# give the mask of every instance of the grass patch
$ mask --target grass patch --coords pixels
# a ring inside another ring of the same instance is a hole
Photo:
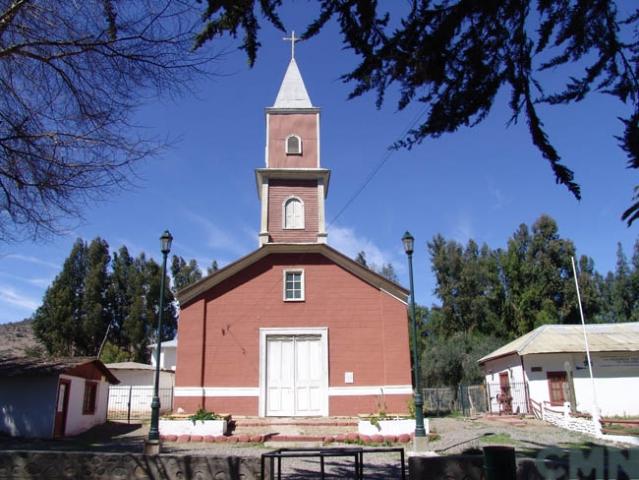
[[[628,435],[639,436],[639,426],[624,424],[616,424],[607,424],[603,427],[604,433],[623,435]]]
[[[518,445],[519,443],[518,441],[512,438],[509,434],[505,433],[499,433],[495,434],[488,434],[484,436],[479,439],[480,443],[494,445]]]

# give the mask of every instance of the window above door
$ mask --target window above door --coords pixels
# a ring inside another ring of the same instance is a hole
[[[305,297],[304,293],[304,271],[301,269],[286,269],[283,274],[283,301],[304,301]]]

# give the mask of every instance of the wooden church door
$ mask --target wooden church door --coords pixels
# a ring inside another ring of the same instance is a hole
[[[266,362],[266,416],[316,416],[322,414],[323,397],[327,394],[323,390],[322,345],[320,336],[308,335],[297,336],[271,336],[267,337]]]

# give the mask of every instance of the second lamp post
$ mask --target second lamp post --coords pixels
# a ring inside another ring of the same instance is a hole
[[[407,231],[402,238],[405,252],[408,257],[410,286],[412,330],[413,354],[413,373],[415,392],[414,397],[416,426],[415,427],[415,437],[426,437],[424,425],[423,410],[423,399],[420,384],[420,377],[419,358],[417,346],[417,324],[415,302],[415,297],[413,280],[412,257],[414,249],[414,237]]]
[[[167,256],[170,251],[173,238],[167,229],[160,238],[161,242],[161,252],[163,255],[163,262],[162,275],[160,285],[160,293],[157,332],[156,331],[157,343],[155,355],[155,372],[153,398],[151,404],[151,421],[148,439],[151,442],[159,442],[159,412],[160,408],[159,391],[160,360],[161,340],[161,332],[164,304],[164,288],[166,273]]]

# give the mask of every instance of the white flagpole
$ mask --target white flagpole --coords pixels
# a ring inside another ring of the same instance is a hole
[[[599,419],[599,411],[598,413],[595,383],[592,368],[592,363],[590,353],[588,340],[585,325],[585,323],[580,294],[574,258],[571,256],[572,265],[575,283],[582,326],[586,353],[592,388],[592,418],[597,434],[601,436],[601,425]]]

